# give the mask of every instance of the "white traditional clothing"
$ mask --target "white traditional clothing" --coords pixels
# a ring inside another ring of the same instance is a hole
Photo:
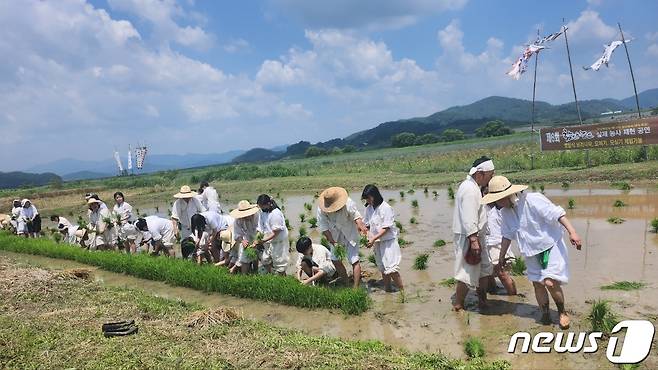
[[[480,278],[492,275],[493,268],[486,244],[487,216],[485,207],[481,204],[482,196],[480,188],[476,181],[470,175],[460,184],[455,197],[455,205],[453,219],[453,225],[455,256],[455,260],[454,269],[455,279],[473,287],[478,287]],[[479,239],[481,262],[475,265],[471,265],[466,262],[465,257],[470,245],[467,237],[477,233]]]
[[[206,210],[198,199],[194,198],[189,198],[187,199],[178,199],[173,203],[171,218],[179,222],[180,224],[180,228],[181,240],[190,237],[191,233],[191,218],[194,214],[205,212]]]
[[[175,240],[176,240],[173,227],[170,221],[164,218],[156,216],[146,216],[145,219],[147,226],[149,235],[144,236],[145,239],[149,237],[154,241],[161,241],[162,245],[168,248],[173,247]]]
[[[58,216],[58,228],[61,229],[68,228],[72,226],[72,224],[69,220],[64,217],[60,216]]]
[[[203,193],[201,195],[201,200],[204,207],[210,211],[213,211],[218,213],[222,213],[218,194],[215,188],[211,186],[208,186],[203,189]]]
[[[120,217],[120,225],[118,225],[118,236],[123,240],[136,240],[138,236],[138,231],[134,225],[136,218],[133,212],[133,207],[128,203],[124,201],[121,205],[115,204],[113,208],[113,215]]]
[[[348,198],[345,206],[336,212],[329,213],[322,211],[318,206],[317,211],[318,224],[320,233],[327,231],[330,232],[335,242],[344,245],[347,250],[347,257],[350,264],[354,264],[360,261],[359,252],[359,245],[360,236],[355,221],[363,218],[358,210],[355,202]],[[339,261],[335,254],[335,246],[331,246],[332,261]]]
[[[241,241],[245,240],[250,244],[255,241],[258,230],[259,213],[254,214],[254,215],[236,219],[234,223],[233,238],[235,241],[237,250],[232,250],[231,261],[239,267],[243,264],[254,262],[245,255],[243,246]]]
[[[501,211],[494,206],[491,206],[487,213],[487,223],[488,233],[486,237],[486,243],[493,266],[498,264],[500,257],[502,237],[501,229],[502,223]],[[516,252],[514,247],[510,246],[506,254],[505,258],[513,258],[521,254]]]
[[[112,222],[106,222],[106,220],[111,220],[112,215],[107,207],[103,208],[99,206],[94,212],[90,210],[89,217],[89,223],[88,227],[90,231],[96,235],[91,237],[90,238],[90,249],[97,249],[100,245],[110,246],[115,244],[117,237],[117,229]]]
[[[513,208],[501,208],[502,224],[502,236],[507,239],[517,241],[521,253],[526,260],[527,272],[529,280],[535,282],[543,282],[547,277],[564,283],[568,282],[569,275],[568,268],[568,251],[563,239],[564,230],[558,219],[566,214],[564,209],[554,204],[541,193],[518,193],[518,199]],[[550,250],[547,268],[542,268],[539,259],[541,253]]]
[[[327,248],[322,245],[316,244],[312,244],[313,252],[311,258],[312,262],[321,270],[325,272],[327,278],[331,278],[336,272],[335,267],[331,259],[331,252]],[[303,253],[298,253],[298,259],[296,264],[298,273],[298,275],[301,270],[301,264],[304,257]]]
[[[17,220],[17,230],[19,234],[33,233],[37,233],[41,231],[41,222],[38,210],[31,202],[29,207],[24,206],[27,202],[23,199],[23,205],[20,209],[19,216]]]
[[[394,211],[390,205],[384,201],[377,208],[373,208],[370,204],[366,208],[364,221],[369,230],[368,234],[370,238],[380,233],[383,228],[389,228],[374,244],[374,253],[377,266],[381,273],[387,275],[393,273],[398,272],[401,259],[401,251],[397,239],[398,231],[395,225],[395,216]]]
[[[260,212],[258,227],[258,231],[262,232],[266,237],[279,229],[278,235],[273,239],[265,244],[265,248],[261,258],[263,265],[272,265],[274,271],[281,273],[285,272],[287,266],[289,261],[289,255],[288,232],[285,222],[285,218],[280,209],[276,208],[269,212]]]
[[[221,215],[216,212],[212,211],[206,211],[199,213],[204,217],[206,221],[206,230],[211,234],[218,233],[224,230],[228,229],[229,225],[228,221],[229,221],[228,217]]]
[[[11,213],[11,223],[14,228],[15,232],[18,233],[18,220],[19,220],[22,207],[18,206],[19,207],[13,207]]]

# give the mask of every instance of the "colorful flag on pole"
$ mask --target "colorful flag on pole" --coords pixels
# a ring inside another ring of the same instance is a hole
[[[616,48],[623,44],[621,40],[611,42],[609,45],[604,45],[604,50],[603,55],[590,66],[583,66],[583,70],[588,70],[593,69],[591,70],[598,71],[602,65],[608,66],[611,57],[613,53]],[[625,40],[626,44],[632,40]]]
[[[541,45],[532,44],[527,46],[524,50],[522,54],[512,66],[512,67],[506,74],[516,80],[519,80],[521,76],[527,69],[527,62],[533,55],[546,48],[545,46]]]

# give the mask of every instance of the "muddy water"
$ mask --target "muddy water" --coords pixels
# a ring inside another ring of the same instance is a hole
[[[301,329],[310,334],[336,336],[353,339],[374,339],[413,350],[440,351],[455,357],[463,357],[463,343],[470,335],[482,338],[489,357],[509,360],[517,367],[550,368],[611,368],[602,350],[593,355],[570,354],[508,355],[506,351],[510,336],[517,331],[557,331],[556,327],[543,326],[535,321],[539,316],[531,284],[523,277],[515,277],[521,296],[510,297],[502,295],[491,295],[493,307],[482,314],[475,308],[476,296],[469,294],[467,312],[456,314],[450,311],[453,289],[438,284],[441,280],[452,276],[453,253],[451,225],[453,205],[445,189],[429,188],[429,195],[418,189],[400,198],[400,190],[382,192],[396,211],[397,220],[403,223],[405,231],[401,236],[410,243],[403,250],[401,273],[406,286],[406,295],[403,303],[397,294],[386,294],[378,288],[379,272],[366,260],[371,250],[363,249],[367,285],[374,303],[373,309],[358,317],[346,317],[340,313],[322,310],[312,311],[216,295],[209,295],[187,289],[170,287],[164,284],[101,271],[96,271],[96,278],[107,284],[139,288],[161,296],[199,302],[208,305],[229,305],[241,308],[246,316],[283,326]],[[568,199],[574,199],[576,207],[566,212],[584,241],[583,251],[570,250],[570,282],[565,288],[567,306],[572,312],[572,331],[587,330],[586,318],[591,300],[601,298],[610,300],[615,311],[623,318],[655,318],[658,308],[658,268],[658,235],[649,232],[649,221],[658,216],[658,193],[655,188],[634,189],[628,192],[611,189],[593,189],[582,185],[570,189],[546,188],[546,196],[567,209]],[[280,202],[294,229],[290,233],[292,239],[298,237],[301,213],[308,218],[315,216],[315,206],[311,213],[304,210],[304,203],[314,203],[313,196],[284,196]],[[636,292],[602,291],[599,286],[622,280],[644,281],[650,284],[647,288]],[[78,265],[71,262],[28,256],[19,257],[49,267],[68,267]],[[414,258],[421,253],[430,254],[427,271],[412,270]],[[607,222],[609,216],[619,216],[627,221],[616,226]],[[306,223],[306,227],[314,241],[319,242],[319,234]],[[448,244],[441,248],[432,247],[436,239],[444,239]],[[644,363],[651,368],[658,364],[653,354]],[[160,215],[166,217],[167,204],[158,205]],[[614,209],[613,204],[618,198],[628,205]],[[418,200],[419,208],[411,207],[412,200]],[[361,197],[358,192],[350,195],[356,201]],[[410,217],[416,217],[418,224],[410,224]],[[156,213],[154,209],[143,209],[148,214]],[[432,194],[433,189],[439,191],[436,198]],[[228,203],[227,209],[236,206]],[[292,264],[289,271],[294,272]]]

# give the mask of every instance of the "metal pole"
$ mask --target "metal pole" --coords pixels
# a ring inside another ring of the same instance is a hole
[[[536,92],[537,70],[539,54],[539,50],[535,54],[535,66],[534,70],[533,91],[532,102],[531,125],[531,130],[533,142],[535,141],[535,130],[534,126],[535,120],[535,104]],[[531,169],[534,169],[534,146],[531,152]],[[539,29],[538,34],[539,36]]]

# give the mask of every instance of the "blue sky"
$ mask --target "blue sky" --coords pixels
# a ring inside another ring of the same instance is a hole
[[[517,82],[504,75],[539,27],[542,34],[556,32],[566,18],[579,98],[627,98],[633,92],[623,48],[616,51],[609,68],[585,72],[580,66],[591,64],[601,53],[602,45],[618,38],[617,22],[621,22],[627,37],[634,38],[629,47],[640,91],[658,86],[658,28],[655,24],[658,2],[599,0],[586,1],[364,0],[309,1],[305,0],[272,0],[236,2],[201,0],[63,0],[57,1],[13,0],[0,2],[0,55],[4,56],[0,71],[0,125],[5,133],[0,139],[4,158],[0,170],[18,170],[60,158],[107,159],[114,147],[124,148],[139,141],[149,143],[153,153],[169,154],[222,152],[227,150],[277,146],[303,140],[326,140],[347,135],[385,121],[427,115],[454,105],[463,105],[491,95],[531,98],[531,72]],[[537,99],[555,103],[569,102],[572,96],[564,42],[561,38],[541,55]]]

